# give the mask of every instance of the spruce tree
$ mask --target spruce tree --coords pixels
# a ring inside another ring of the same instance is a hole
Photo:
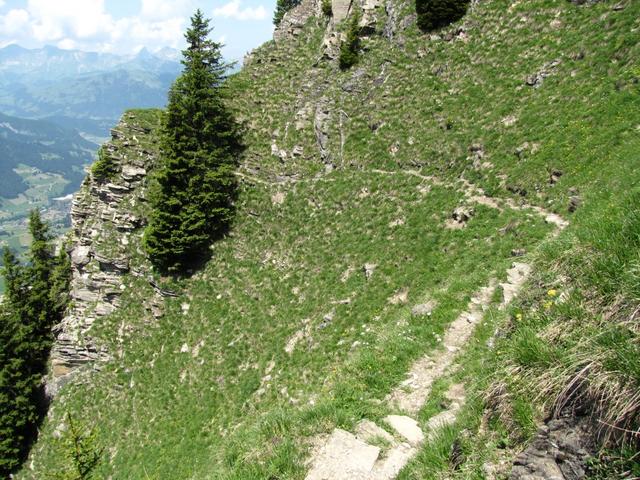
[[[61,320],[66,304],[70,275],[70,263],[65,251],[55,257],[48,225],[42,220],[38,212],[34,211],[30,215],[29,229],[32,236],[32,241],[26,265],[20,265],[13,253],[6,248],[4,252],[2,273],[5,279],[5,297],[0,307],[0,478],[5,478],[13,471],[18,468],[37,432],[37,426],[44,413],[42,409],[42,378],[46,370],[47,360],[53,339],[51,328]]]
[[[220,44],[208,39],[210,32],[209,21],[199,9],[191,19],[191,26],[184,35],[189,46],[182,52],[184,71],[170,89],[167,110],[163,117],[161,165],[157,174],[157,186],[151,197],[152,212],[145,235],[145,246],[151,260],[162,271],[179,271],[206,256],[211,242],[227,228],[233,216],[233,204],[237,186],[234,173],[241,148],[239,129],[224,103],[223,82],[229,65],[223,63]]]
[[[466,13],[470,0],[416,0],[417,23],[420,29],[424,31],[431,31],[448,25],[462,18]]]
[[[52,480],[89,480],[95,478],[95,470],[101,460],[104,450],[99,444],[97,432],[93,429],[89,428],[86,424],[79,422],[69,413],[67,413],[66,420],[67,428],[57,441],[61,457],[65,459],[65,463],[63,467],[53,473]]]
[[[356,64],[358,60],[360,45],[360,40],[359,36],[360,32],[360,28],[359,24],[360,20],[360,14],[359,10],[355,10],[352,14],[347,32],[345,41],[341,44],[339,56],[339,67],[343,70],[345,70]]]

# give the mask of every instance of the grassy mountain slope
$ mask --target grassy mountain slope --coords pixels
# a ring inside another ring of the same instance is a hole
[[[304,478],[310,438],[338,426],[349,429],[361,418],[379,419],[391,412],[382,400],[401,381],[414,360],[437,348],[439,336],[491,276],[502,280],[516,250],[524,250],[537,269],[523,296],[506,311],[491,307],[455,369],[438,381],[418,420],[423,422],[443,408],[443,393],[450,382],[463,382],[471,395],[456,423],[430,442],[399,478],[485,478],[491,464],[510,463],[566,386],[587,363],[592,367],[580,382],[590,399],[601,402],[601,419],[637,428],[633,402],[610,402],[638,390],[638,241],[637,211],[640,140],[638,20],[640,4],[604,2],[582,8],[561,0],[517,2],[489,0],[476,4],[461,22],[435,36],[421,35],[408,19],[412,5],[393,1],[393,37],[374,34],[364,41],[360,64],[343,74],[334,63],[320,58],[325,21],[313,17],[295,40],[267,44],[256,51],[250,63],[228,82],[233,106],[248,128],[237,221],[230,236],[213,246],[213,259],[191,279],[166,284],[181,296],[165,300],[165,316],[154,320],[141,304],[153,291],[142,276],[125,276],[121,308],[92,328],[94,336],[114,357],[98,371],[66,386],[55,402],[28,465],[18,478],[40,478],[61,463],[54,439],[67,411],[95,425],[106,451],[98,473],[105,478],[225,478],[232,479]],[[556,239],[549,235],[553,228],[530,208],[494,207],[473,201],[462,178],[505,203],[536,205],[565,216],[571,223]],[[475,210],[463,229],[445,228],[454,210],[461,205]],[[438,302],[431,316],[413,315],[411,309],[430,300]],[[136,252],[139,240],[135,235],[126,247],[142,269],[147,268]],[[463,464],[451,463],[453,444],[462,445]],[[388,22],[384,8],[378,8],[378,31]]]

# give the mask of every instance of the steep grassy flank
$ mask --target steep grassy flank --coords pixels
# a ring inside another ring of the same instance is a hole
[[[289,153],[295,145],[303,145],[307,159],[317,157],[312,118],[300,132],[294,128],[294,116],[305,103],[325,97],[332,103],[330,140],[335,164],[360,167],[423,166],[427,171],[453,177],[463,172],[469,178],[481,182],[491,194],[524,193],[528,200],[565,212],[571,187],[585,190],[586,195],[617,186],[630,164],[622,154],[636,138],[640,45],[635,41],[638,25],[638,5],[628,1],[622,10],[613,10],[611,1],[583,8],[558,0],[513,3],[491,0],[473,8],[461,23],[466,35],[446,41],[418,34],[415,24],[395,34],[403,39],[403,47],[377,35],[365,40],[360,68],[341,73],[333,63],[319,61],[317,69],[308,68],[319,57],[319,30],[312,25],[296,43],[268,44],[257,52],[249,68],[232,81],[233,88],[250,91],[253,95],[234,95],[251,128],[250,152],[260,159],[260,169],[281,173],[301,171],[298,162],[269,156],[269,136]],[[481,143],[493,168],[473,169],[469,146]],[[538,88],[527,85],[526,79],[543,71],[549,73]],[[550,185],[549,178],[553,170],[563,172],[558,183]],[[411,5],[399,3],[395,8],[408,15]]]
[[[511,250],[524,248],[539,263],[537,276],[522,303],[507,314],[491,309],[457,371],[438,385],[421,418],[437,411],[448,381],[463,381],[474,393],[458,424],[407,467],[403,478],[483,478],[483,464],[495,455],[494,445],[524,441],[540,420],[545,398],[554,399],[579,355],[605,351],[599,371],[614,381],[637,385],[636,334],[626,323],[603,337],[591,335],[614,318],[627,318],[637,305],[637,228],[628,221],[638,204],[631,192],[639,180],[640,123],[638,23],[640,4],[628,1],[615,11],[610,1],[583,8],[561,0],[504,1],[488,0],[475,5],[461,23],[442,33],[452,41],[421,35],[414,24],[396,30],[393,42],[382,36],[370,36],[356,68],[341,74],[335,64],[320,59],[324,20],[312,19],[297,40],[262,46],[247,67],[229,83],[233,105],[248,126],[243,190],[232,235],[214,246],[214,257],[201,273],[173,285],[183,296],[167,302],[167,314],[158,321],[145,317],[140,301],[151,289],[141,278],[130,278],[123,307],[95,329],[115,358],[85,384],[70,384],[57,399],[33,455],[33,470],[22,471],[21,478],[39,478],[59,461],[50,439],[69,409],[79,418],[94,419],[108,453],[98,472],[106,478],[205,478],[252,479],[304,477],[305,438],[337,426],[350,427],[361,417],[377,420],[388,413],[380,400],[401,381],[412,360],[436,346],[439,333],[464,309],[472,292],[509,266]],[[466,229],[443,229],[444,222],[464,199],[459,176],[476,183],[492,195],[526,201],[566,215],[573,224],[558,239],[536,250],[551,228],[529,210],[498,210],[478,205]],[[518,401],[510,423],[481,430],[485,393],[501,381]],[[455,474],[448,459],[452,444],[465,427],[466,464]],[[410,308],[429,299],[439,301],[431,317],[412,317]],[[316,135],[326,125],[328,155],[320,157]],[[574,292],[564,305],[548,297],[549,289]],[[409,168],[440,177],[443,185],[408,173]],[[411,12],[411,3],[393,3],[400,20]],[[503,340],[487,345],[496,328],[505,322]],[[527,77],[546,71],[539,87],[527,85]],[[605,306],[622,305],[614,317],[599,316]],[[362,271],[365,263],[377,265],[368,281]],[[574,215],[566,211],[570,198],[581,204]],[[516,436],[506,440],[501,436],[513,423]],[[389,300],[407,291],[407,304]],[[562,372],[554,382],[541,382],[553,372]],[[328,162],[338,168],[324,175]],[[463,25],[465,36],[452,34]],[[543,396],[522,395],[530,390]]]
[[[600,199],[575,216],[573,227],[556,241],[548,243],[536,256],[537,271],[525,295],[507,313],[492,309],[485,316],[487,322],[477,331],[474,346],[460,359],[460,370],[439,383],[420,416],[426,419],[443,409],[442,395],[450,381],[466,382],[470,400],[456,424],[425,446],[422,452],[399,478],[404,479],[431,478],[485,478],[489,472],[508,474],[513,456],[524,447],[541,419],[550,413],[575,408],[593,415],[593,426],[603,442],[609,442],[609,447],[589,460],[589,478],[608,479],[634,477],[640,474],[637,458],[637,437],[631,434],[639,428],[638,393],[640,389],[640,335],[637,324],[639,292],[638,268],[640,261],[638,202],[640,191],[636,186],[629,191]],[[454,445],[462,450],[464,461],[461,466],[454,463],[452,453]]]
[[[123,308],[99,329],[101,338],[118,358],[93,377],[91,392],[81,385],[68,389],[53,407],[53,419],[69,408],[83,417],[97,419],[105,445],[111,445],[111,461],[100,472],[124,478],[188,478],[192,477],[268,478],[269,473],[300,472],[293,459],[300,460],[301,446],[298,437],[334,424],[351,424],[365,413],[376,416],[386,413],[376,403],[401,379],[411,360],[436,343],[436,337],[492,271],[507,267],[511,249],[534,245],[548,230],[538,218],[480,207],[465,230],[445,230],[442,224],[460,199],[457,191],[437,186],[421,194],[428,184],[414,176],[340,172],[315,182],[301,183],[289,190],[282,206],[270,202],[279,189],[256,185],[246,190],[233,236],[215,246],[214,261],[188,284],[188,293],[168,305],[167,315],[157,323],[145,321],[137,295],[144,295],[144,282],[131,279],[131,296]],[[427,299],[436,299],[440,305],[430,318],[409,316],[410,307]],[[401,289],[408,289],[408,304],[393,305],[388,300]],[[304,333],[290,355],[284,348],[297,331]],[[369,281],[362,270],[365,263],[377,264]],[[55,459],[42,451],[44,464],[51,466]],[[498,230],[517,223],[521,226],[501,234]],[[390,226],[397,219],[404,219],[404,225]]]

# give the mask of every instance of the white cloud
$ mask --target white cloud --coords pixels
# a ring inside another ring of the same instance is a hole
[[[180,47],[183,41],[183,32],[193,0],[176,0],[170,3],[163,0],[142,0],[140,14],[115,20],[106,10],[104,0],[28,0],[26,9],[14,9],[0,16],[0,41],[31,46],[38,46],[46,44],[54,44],[61,48],[89,50],[119,53],[131,53],[135,48],[165,46]]]
[[[118,46],[126,44],[140,48],[141,46],[156,47],[157,45],[168,46],[175,48],[181,44],[183,37],[184,20],[181,18],[170,18],[162,21],[150,22],[146,22],[137,17],[126,17],[115,22],[111,35],[111,39],[113,44]]]
[[[249,7],[241,8],[241,0],[231,0],[231,1],[218,8],[214,9],[213,16],[217,17],[230,18],[243,21],[246,20],[264,20],[267,16],[267,12],[264,6],[260,5],[257,7]]]
[[[24,28],[28,25],[30,17],[28,11],[21,9],[11,9],[6,15],[0,16],[0,35],[4,36],[17,34],[24,30]]]
[[[165,0],[141,0],[142,5],[141,8],[140,15],[146,19],[153,20],[165,20],[185,16],[193,11],[194,0],[173,0],[169,2]]]
[[[110,15],[105,11],[104,0],[70,0],[53,2],[49,0],[28,0],[27,9],[34,20],[32,24],[33,32],[36,38],[42,41],[54,41],[66,36],[70,36],[80,39],[89,39],[108,34],[109,29],[113,21]]]
[[[78,45],[77,42],[72,39],[69,38],[65,38],[57,43],[56,46],[61,49],[66,50],[72,50],[77,49]]]
[[[1,8],[5,5],[5,1],[4,0],[0,0],[0,8]]]
[[[0,45],[15,43],[30,48],[51,44],[60,48],[117,53],[133,53],[144,46],[153,52],[162,47],[181,49],[184,45],[184,32],[197,5],[202,6],[202,0],[140,0],[138,13],[122,18],[114,18],[106,8],[111,0],[26,0],[23,8],[14,8],[0,15]],[[213,10],[213,15],[219,19],[213,24],[217,36],[225,36],[234,45],[247,43],[242,28],[234,21],[268,21],[270,13],[263,5],[250,3],[244,0],[223,0],[226,2]],[[7,0],[0,0],[1,7]],[[242,41],[238,43],[239,34]]]

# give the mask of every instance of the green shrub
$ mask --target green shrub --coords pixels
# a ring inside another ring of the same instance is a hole
[[[326,17],[332,17],[332,5],[331,0],[323,0],[321,6],[322,10],[322,14]]]
[[[345,70],[357,64],[360,46],[359,29],[360,13],[357,9],[352,15],[346,36],[346,40],[341,44],[339,58],[339,63],[340,69]]]
[[[66,422],[66,428],[58,441],[61,457],[65,459],[66,463],[63,468],[55,472],[51,477],[55,480],[88,480],[95,478],[94,471],[100,462],[103,454],[103,448],[99,447],[96,431],[87,427],[84,423],[80,423],[75,420],[70,413],[67,413]]]
[[[466,13],[469,4],[469,0],[416,0],[416,4],[417,22],[420,29],[424,31],[429,31],[446,26],[462,18]]]
[[[92,168],[92,173],[95,178],[99,180],[104,180],[112,178],[117,172],[117,167],[114,162],[112,158],[108,156],[103,148],[98,149],[98,159],[94,164]]]

